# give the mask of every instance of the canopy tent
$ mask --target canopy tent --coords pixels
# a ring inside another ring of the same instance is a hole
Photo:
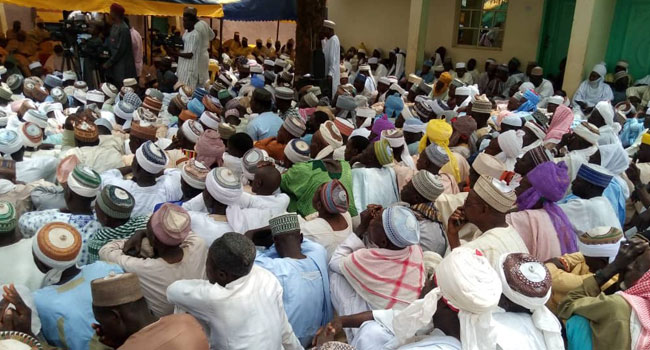
[[[86,0],[80,1],[58,0],[0,0],[0,2],[26,7],[49,10],[69,11],[78,10],[85,12],[98,12],[109,13],[111,3],[118,3],[125,8],[126,14],[133,15],[174,16],[181,16],[183,9],[187,6],[192,6],[197,8],[199,17],[223,17],[224,12],[221,4],[235,2],[238,0]]]
[[[224,4],[223,10],[224,14],[223,19],[227,20],[242,21],[294,21],[297,19],[296,0],[241,0],[238,2]]]

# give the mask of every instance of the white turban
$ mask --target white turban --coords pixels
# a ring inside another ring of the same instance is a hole
[[[517,158],[521,155],[523,144],[523,135],[526,133],[521,130],[509,130],[498,135],[497,141],[502,151],[494,157],[505,164],[506,170],[513,171]]]
[[[595,65],[592,71],[595,72],[600,75],[601,78],[603,78],[606,76],[607,72],[606,66],[602,63]]]
[[[596,104],[595,108],[599,113],[602,117],[606,124],[607,125],[612,126],[614,123],[614,112],[613,108],[609,102],[610,101],[601,101]]]
[[[392,328],[396,337],[390,344],[395,347],[408,342],[418,330],[428,325],[437,309],[438,300],[443,296],[451,306],[459,310],[458,316],[460,323],[460,340],[464,349],[496,349],[496,334],[492,322],[492,312],[497,308],[502,292],[502,287],[497,273],[479,250],[462,247],[455,249],[444,258],[436,268],[436,279],[438,287],[429,292],[423,299],[418,299],[401,311],[396,311],[392,323]]]
[[[503,293],[509,300],[532,311],[532,319],[534,326],[543,333],[547,349],[564,349],[564,344],[561,333],[561,326],[558,320],[553,314],[545,305],[551,295],[551,287],[544,297],[529,297],[511,289],[506,278],[504,268],[504,262],[511,253],[507,253],[500,256],[498,265],[495,268],[500,277]],[[527,279],[536,282],[544,280],[547,276],[549,272],[541,262],[527,262],[521,266],[527,265],[528,269],[519,271]]]
[[[548,98],[547,103],[550,103],[558,105],[558,106],[563,104],[564,102],[564,97],[556,95]]]
[[[328,120],[324,123],[320,125],[319,129],[321,137],[323,138],[328,145],[319,152],[315,158],[316,160],[320,160],[333,153],[337,149],[343,146],[342,137],[339,130],[333,122]]]
[[[573,132],[595,146],[597,146],[600,135],[595,133],[590,130],[582,123],[579,124],[573,128]],[[588,124],[595,129],[599,129],[592,124]]]

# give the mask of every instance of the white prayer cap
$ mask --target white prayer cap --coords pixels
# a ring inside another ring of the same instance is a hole
[[[37,61],[35,61],[29,64],[29,69],[32,70],[37,68],[42,67],[41,63]]]
[[[77,76],[75,72],[73,71],[64,71],[63,74],[63,80],[66,81],[72,80],[75,81],[77,80]]]
[[[387,85],[389,85],[390,87],[391,83],[388,77],[382,77],[378,79],[378,83],[384,84]]]
[[[554,95],[554,96],[549,97],[547,102],[550,103],[558,105],[558,106],[563,104],[564,102],[564,97],[558,95]]]
[[[356,111],[356,115],[357,117],[368,118],[374,118],[376,115],[376,113],[374,109],[367,107],[359,107],[354,111]]]
[[[336,23],[330,20],[324,20],[323,25],[323,26],[327,28],[334,29],[336,25]]]
[[[151,174],[157,174],[163,171],[168,161],[167,156],[161,148],[154,143],[149,140],[141,145],[136,151],[135,157],[136,157],[139,166],[146,171]]]
[[[610,101],[601,101],[596,104],[595,108],[599,113],[602,117],[607,125],[612,126],[614,122],[614,111],[612,105],[608,102]]]
[[[21,137],[16,131],[4,128],[0,130],[0,152],[6,155],[10,155],[18,151],[23,147],[23,143]]]
[[[223,167],[219,167],[210,171],[206,178],[206,188],[211,196],[218,201],[226,205],[231,205],[238,202],[243,192],[240,178],[233,173],[230,169]]]
[[[360,128],[353,130],[351,134],[350,133],[350,138],[354,137],[355,136],[359,136],[368,139],[371,133],[371,131],[366,128]]]
[[[469,96],[471,93],[471,89],[467,86],[464,86],[456,88],[455,94],[458,95],[465,96]]]
[[[389,90],[397,91],[399,94],[403,96],[407,94],[407,92],[401,87],[398,84],[394,83],[389,87]]]
[[[187,139],[193,143],[197,143],[199,136],[204,132],[202,125],[198,122],[194,120],[188,120],[183,123],[181,127],[181,131],[186,139]]]
[[[456,69],[465,69],[466,67],[466,66],[465,62],[457,62],[455,66]]]

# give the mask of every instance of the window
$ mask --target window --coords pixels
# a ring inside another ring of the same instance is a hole
[[[502,47],[508,4],[509,0],[458,0],[457,33],[456,44],[461,45],[492,48],[500,48]]]

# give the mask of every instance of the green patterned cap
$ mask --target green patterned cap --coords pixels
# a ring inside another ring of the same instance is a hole
[[[271,229],[272,235],[275,236],[280,234],[291,233],[298,231],[300,231],[300,226],[298,216],[296,213],[286,213],[275,217],[269,220],[269,224]]]
[[[101,192],[97,197],[97,204],[103,213],[104,212],[108,217],[119,219],[129,219],[135,204],[135,201],[132,195],[124,189],[120,187],[112,185],[108,185],[103,188]]]
[[[11,232],[15,229],[16,225],[16,215],[14,207],[10,202],[4,201],[0,201],[0,233],[4,233]]]
[[[379,162],[382,166],[393,163],[393,152],[391,147],[388,141],[384,139],[374,142],[374,149],[376,157]]]

